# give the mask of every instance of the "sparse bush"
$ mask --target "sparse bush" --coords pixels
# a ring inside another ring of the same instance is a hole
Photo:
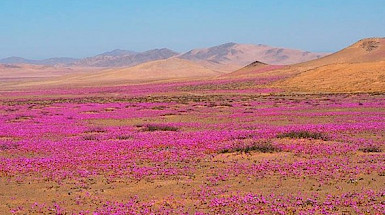
[[[242,140],[248,139],[253,137],[255,135],[251,134],[246,134],[248,135],[241,135],[235,138],[235,139]]]
[[[318,139],[326,141],[330,139],[324,134],[319,132],[301,131],[290,131],[292,132],[282,133],[277,135],[276,137],[279,138],[283,138],[300,139]]]
[[[167,108],[166,106],[154,106],[156,107],[152,107],[151,109],[156,110],[163,110]]]
[[[99,127],[94,127],[96,128],[92,128],[86,131],[85,133],[103,133],[107,131],[103,128]]]
[[[253,151],[255,151],[263,153],[270,153],[277,152],[281,151],[281,150],[273,145],[269,142],[268,141],[265,141],[261,142],[256,142],[251,145],[250,145],[243,147],[236,147],[232,149],[224,149],[219,152],[222,153],[229,153],[236,152],[245,153],[249,153]]]
[[[125,140],[130,139],[133,137],[130,135],[118,135],[116,138],[120,140]]]
[[[166,125],[155,125],[151,124],[149,125],[145,125],[142,130],[143,131],[151,131],[149,132],[158,131],[178,131],[179,129],[175,127]]]
[[[382,152],[382,151],[378,146],[374,146],[372,145],[370,146],[366,146],[359,149],[361,151],[367,153]]]
[[[17,149],[19,145],[14,143],[10,144],[0,144],[0,151],[3,151],[13,149]]]
[[[229,103],[220,103],[219,106],[233,107],[233,105]]]
[[[222,153],[229,153],[232,152],[228,149],[223,149],[219,152]]]
[[[93,140],[99,140],[99,138],[95,135],[85,135],[84,137],[83,135],[83,140],[88,140],[86,141]]]
[[[23,115],[15,117],[12,121],[18,122],[21,121],[29,120],[33,118],[32,116]]]

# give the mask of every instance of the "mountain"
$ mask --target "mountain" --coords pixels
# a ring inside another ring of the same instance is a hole
[[[259,61],[267,64],[280,65],[285,65],[298,63],[320,58],[326,55],[325,53],[314,53],[298,50],[282,48],[277,48],[264,45],[241,44],[233,43],[227,43],[225,44],[208,48],[199,49],[195,49],[179,56],[179,58],[185,59],[196,62],[201,63],[209,68],[216,69],[216,66],[223,65],[227,66],[233,71],[241,68],[255,61]]]
[[[7,57],[9,58],[0,59],[0,63],[5,64],[25,64],[44,65],[65,65],[73,63],[78,60],[74,58],[68,58],[64,57],[58,58],[52,58],[41,60],[32,60],[19,57]]]
[[[290,91],[313,92],[372,92],[385,91],[385,38],[370,38],[361,40],[342,50],[320,59],[292,66],[291,70],[301,71],[297,75],[282,81],[275,83],[275,87],[283,88]]]
[[[130,51],[120,50],[116,50],[91,57],[85,58],[75,62],[71,65],[79,66],[100,67],[128,67],[151,61],[166,59],[177,55],[178,53],[168,49],[165,48],[161,49],[155,49],[139,53]]]
[[[71,64],[77,61],[79,59],[64,57],[60,57],[58,58],[52,58],[36,61],[39,63],[35,63],[33,64],[44,65],[53,65],[51,66],[58,65],[66,65]]]
[[[24,58],[18,57],[7,57],[9,58],[0,59],[0,63],[5,64],[31,64],[29,63],[33,62],[33,60],[29,60]]]

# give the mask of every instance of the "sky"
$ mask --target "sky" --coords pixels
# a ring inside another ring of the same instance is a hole
[[[40,59],[52,57],[75,57],[79,58],[94,55],[115,49],[122,49],[140,51],[165,47],[180,52],[184,52],[194,48],[210,47],[228,42],[255,44],[265,44],[270,46],[292,48],[317,52],[333,52],[343,48],[360,39],[368,37],[385,37],[385,0],[229,0],[0,0],[0,58],[16,56],[32,59]]]

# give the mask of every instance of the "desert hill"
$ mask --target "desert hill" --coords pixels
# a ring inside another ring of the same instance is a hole
[[[46,80],[50,80],[59,79],[65,76],[77,76],[82,74],[86,74],[98,72],[101,68],[83,67],[61,67],[46,65],[22,64],[16,64],[18,65],[10,64],[0,64],[0,90],[12,89],[16,89],[24,84],[28,85],[32,85],[39,86],[39,84],[44,85]]]
[[[370,38],[361,40],[354,44],[340,51],[317,60],[295,65],[290,67],[290,71],[296,71],[299,73],[292,77],[282,81],[275,83],[275,86],[291,91],[316,92],[372,92],[385,91],[385,38]]]
[[[302,63],[297,66],[311,66],[313,67],[326,65],[340,63],[352,63],[373,62],[385,60],[385,38],[366,38],[368,39],[363,39],[353,44],[352,45],[337,52],[329,55],[322,58]]]
[[[269,65],[265,63],[259,61],[255,61],[250,64],[242,68],[230,73],[222,75],[221,78],[225,78],[242,77],[246,77],[253,74],[257,74],[258,72],[259,71],[264,69],[265,68],[269,67]]]
[[[305,72],[276,84],[278,86],[292,91],[309,92],[385,92],[385,61],[379,61],[377,62],[351,63],[341,63],[322,66]]]
[[[212,70],[211,70],[193,62],[177,58],[170,58],[168,59],[148,62],[136,66],[124,68],[118,68],[104,69],[100,71],[65,75],[66,76],[57,77],[40,81],[19,83],[13,86],[20,87],[43,86],[45,87],[54,86],[102,86],[122,84],[126,84],[152,81],[159,80],[169,80],[191,78],[200,78],[213,77],[222,74]]]
[[[60,68],[49,66],[38,65],[26,64],[16,64],[18,65],[10,64],[0,64],[0,80],[5,81],[3,80],[10,79],[19,79],[19,80],[27,78],[32,78],[51,77],[58,76],[71,73],[73,72],[73,69],[67,68]]]
[[[169,58],[169,59],[154,61],[149,62],[132,67],[117,69],[110,69],[102,71],[101,73],[89,75],[86,79],[90,80],[113,81],[128,80],[147,80],[170,79],[176,78],[195,77],[205,77],[212,76],[220,74],[220,73],[213,71],[193,62],[177,58]]]

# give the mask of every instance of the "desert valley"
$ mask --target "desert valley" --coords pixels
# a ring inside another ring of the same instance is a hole
[[[316,214],[327,213],[348,214],[385,213],[385,158],[384,154],[385,128],[385,38],[367,38],[331,55],[257,45],[245,45],[230,43],[210,48],[193,50],[181,55],[165,48],[141,53],[118,50],[79,60],[48,60],[41,62],[7,59],[1,60],[0,177],[0,212],[19,214],[181,214],[252,214],[261,213],[284,214]]]
[[[143,214],[271,214],[275,215],[352,214],[385,214],[385,27],[385,5],[382,0],[352,1],[319,0],[228,1],[192,1],[84,0],[80,1],[46,0],[1,0],[0,8],[0,214],[110,215]]]

